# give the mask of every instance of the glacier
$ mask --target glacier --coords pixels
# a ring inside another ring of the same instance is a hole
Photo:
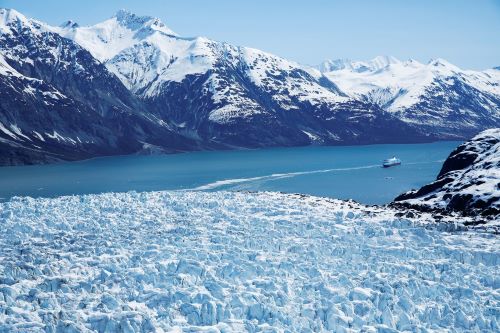
[[[43,198],[16,197],[0,206],[0,332],[345,332],[493,332],[499,330],[500,302],[499,237],[483,226],[465,227],[461,220],[448,216],[438,221],[431,213],[398,210],[388,207],[369,207],[353,202],[291,194],[273,193],[164,191],[160,192],[137,192]]]

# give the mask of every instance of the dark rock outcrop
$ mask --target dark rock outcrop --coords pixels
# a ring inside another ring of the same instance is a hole
[[[417,190],[413,190],[396,197],[392,205],[402,207],[408,207],[423,211],[436,211],[448,213],[453,212],[468,216],[478,216],[495,219],[500,217],[500,128],[484,131],[455,149],[446,160],[435,181]]]

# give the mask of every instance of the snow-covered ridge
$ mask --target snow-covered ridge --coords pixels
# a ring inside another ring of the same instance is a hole
[[[407,123],[425,132],[436,133],[439,137],[449,139],[460,139],[469,138],[481,130],[500,126],[500,72],[494,69],[482,71],[463,70],[443,59],[433,59],[426,64],[413,60],[401,61],[392,57],[378,57],[368,62],[356,62],[344,60],[326,62],[319,67],[328,78],[350,97],[375,104]]]
[[[382,69],[392,64],[397,64],[402,62],[395,57],[389,56],[378,56],[373,59],[365,62],[363,61],[353,61],[349,59],[345,59],[327,60],[320,64],[317,68],[322,72],[329,72],[339,70],[343,70],[348,69],[356,72],[375,71]]]
[[[477,71],[463,70],[443,59],[431,59],[426,65],[412,59],[403,61],[387,56],[380,56],[366,62],[343,59],[325,61],[317,67],[345,92],[353,97],[365,99],[375,102],[390,111],[400,111],[416,104],[424,98],[430,86],[437,80],[455,77],[480,90],[500,97],[500,75],[494,70]]]
[[[459,212],[464,215],[474,216],[479,215],[493,219],[500,219],[500,127],[484,131],[455,149],[446,160],[436,180],[418,190],[408,192],[395,199],[396,203],[402,205],[424,210],[440,210],[450,212]]]
[[[73,40],[89,51],[98,59],[102,61],[109,60],[120,52],[142,41],[149,41],[161,39],[163,37],[173,37],[178,35],[164,25],[159,19],[147,16],[139,16],[124,10],[120,10],[114,16],[107,20],[92,26],[80,26],[72,21],[70,25],[66,23],[58,27],[52,27],[51,30],[65,37]]]
[[[265,86],[265,81],[271,76],[295,70],[306,70],[317,79],[323,75],[313,69],[256,49],[235,46],[201,37],[193,38],[181,38],[169,30],[157,28],[166,26],[159,20],[149,17],[140,17],[128,12],[120,11],[110,19],[93,26],[70,28],[54,28],[58,33],[75,41],[88,50],[97,58],[106,63],[107,67],[118,76],[127,87],[145,97],[151,97],[161,94],[163,86],[169,82],[182,82],[188,75],[203,74],[210,70],[215,71],[221,66],[229,66],[234,69],[248,66],[248,76],[259,86]],[[347,101],[347,97],[341,97],[325,89],[314,82],[285,82],[283,89],[289,89],[292,96],[299,95],[308,100],[326,99],[332,102]],[[225,87],[212,86],[221,77],[216,75],[208,80],[215,92],[214,102],[220,102],[221,92]],[[238,107],[240,95],[229,96],[228,105],[224,105],[226,109]],[[275,96],[285,108],[294,108],[282,93]],[[258,107],[251,107],[256,101],[248,101],[248,108],[258,112]],[[212,119],[218,119],[221,109],[213,111]],[[304,83],[310,86],[305,88]]]
[[[5,31],[5,27],[9,24],[13,23],[22,24],[27,24],[29,23],[28,19],[14,9],[10,9],[0,8],[0,28],[2,33],[6,32]]]
[[[435,222],[429,213],[414,218],[396,217],[396,210],[371,208],[348,202],[274,193],[250,193],[152,192],[78,196],[49,199],[16,198],[0,205],[0,331],[17,332],[175,332],[188,331],[227,332],[295,331],[337,332],[453,331],[457,332],[498,331],[498,284],[499,254],[498,238],[494,234],[455,230],[452,224],[424,227]]]

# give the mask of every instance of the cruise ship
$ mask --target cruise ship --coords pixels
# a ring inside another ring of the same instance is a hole
[[[394,166],[399,165],[401,164],[401,160],[399,158],[393,157],[392,158],[386,159],[383,162],[383,167],[386,168]]]

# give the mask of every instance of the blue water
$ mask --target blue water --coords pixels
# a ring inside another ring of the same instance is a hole
[[[37,166],[7,167],[0,168],[0,200],[4,201],[14,196],[50,197],[64,195],[136,190],[136,191],[192,189],[209,191],[224,190],[277,191],[308,194],[345,199],[353,199],[366,204],[380,204],[388,202],[401,193],[434,180],[444,160],[460,142],[438,142],[427,144],[381,145],[359,146],[283,148],[239,151],[201,152],[155,156],[131,156],[109,157],[77,162]],[[385,169],[381,167],[382,160],[397,155],[402,161],[402,165]]]

